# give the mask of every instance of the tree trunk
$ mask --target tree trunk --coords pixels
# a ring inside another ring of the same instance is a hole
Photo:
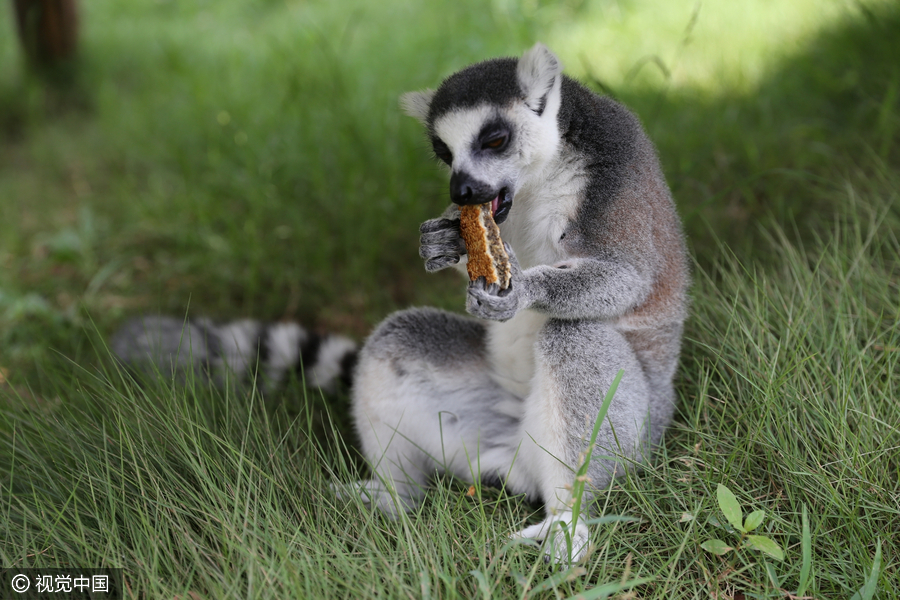
[[[78,28],[77,0],[15,0],[14,3],[20,39],[29,62],[38,67],[51,67],[74,57],[77,48]]]

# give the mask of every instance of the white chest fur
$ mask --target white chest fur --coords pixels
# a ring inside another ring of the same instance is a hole
[[[582,192],[587,178],[578,158],[557,155],[541,168],[533,172],[525,173],[515,194],[512,209],[508,218],[500,227],[502,239],[512,246],[523,269],[542,264],[551,265],[568,257],[560,243],[561,238],[567,225],[576,218]]]
[[[500,226],[501,236],[514,250],[522,268],[526,269],[539,265],[552,265],[569,257],[560,241],[568,224],[575,218],[586,177],[577,158],[557,155],[538,172],[528,174],[515,194],[513,206],[508,219]],[[535,369],[535,342],[548,317],[531,310],[524,310],[508,321],[491,323],[488,343],[495,379],[505,388],[522,397],[529,393]]]
[[[507,322],[493,322],[489,328],[488,347],[494,379],[505,388],[520,397],[525,397],[529,393],[535,367],[535,357],[534,346],[539,332],[547,320],[548,316],[529,310],[523,310]]]

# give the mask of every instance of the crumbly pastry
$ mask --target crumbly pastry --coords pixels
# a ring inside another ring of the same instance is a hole
[[[479,205],[460,206],[460,232],[465,243],[468,256],[467,269],[471,281],[484,276],[488,284],[498,283],[501,290],[510,286],[511,272],[509,258],[501,240],[499,228],[492,217],[492,202]]]

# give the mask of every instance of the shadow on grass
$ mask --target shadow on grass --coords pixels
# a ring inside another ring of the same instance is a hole
[[[740,256],[757,258],[759,225],[768,215],[791,228],[795,223],[802,235],[829,225],[834,213],[821,192],[842,185],[842,180],[870,177],[884,167],[896,168],[900,153],[900,4],[874,11],[860,4],[855,14],[821,32],[803,52],[779,63],[762,83],[750,93],[709,97],[686,90],[647,94],[620,93],[621,99],[638,111],[656,144],[698,259],[703,265],[715,247],[715,237],[726,240]]]

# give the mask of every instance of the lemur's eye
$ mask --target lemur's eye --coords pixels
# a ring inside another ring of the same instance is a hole
[[[434,152],[436,157],[448,165],[452,164],[452,154],[447,146],[442,141],[438,140],[433,140],[432,143]]]
[[[492,149],[497,150],[502,148],[506,145],[508,138],[507,134],[501,134],[497,136],[489,138],[482,143],[482,149]]]

